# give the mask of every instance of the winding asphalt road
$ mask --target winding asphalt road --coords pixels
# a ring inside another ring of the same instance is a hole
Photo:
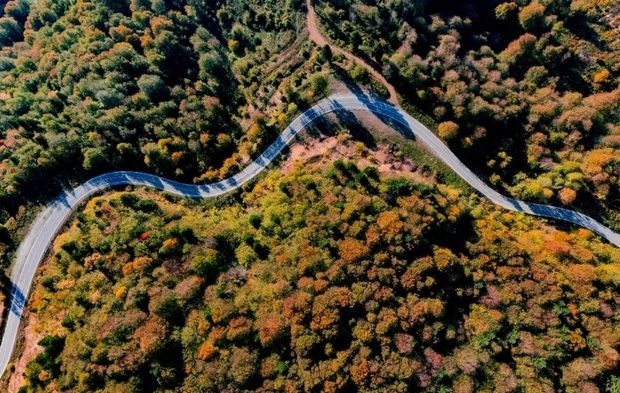
[[[362,111],[371,112],[388,124],[394,126],[396,122],[408,137],[421,141],[433,153],[480,193],[496,204],[513,211],[519,211],[539,216],[566,221],[587,228],[620,247],[620,235],[588,216],[568,209],[520,201],[505,196],[490,188],[456,157],[445,144],[426,127],[399,108],[368,96],[348,94],[328,97],[298,116],[266,151],[247,167],[235,176],[219,182],[206,185],[190,185],[139,172],[112,172],[98,176],[71,190],[66,191],[50,203],[36,218],[29,232],[18,249],[11,277],[12,285],[10,310],[0,346],[0,376],[6,371],[14,348],[22,315],[37,267],[44,257],[54,238],[76,208],[89,197],[98,192],[114,186],[131,185],[147,186],[182,196],[197,198],[209,198],[224,194],[236,189],[262,172],[296,136],[299,132],[316,119],[332,112],[343,111]]]

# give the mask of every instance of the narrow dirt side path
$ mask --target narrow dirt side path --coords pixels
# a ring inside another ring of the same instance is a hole
[[[330,43],[321,33],[318,24],[317,16],[311,0],[306,0],[307,12],[307,26],[310,39],[319,46],[323,46],[328,45],[333,53],[342,55],[347,59],[365,68],[373,77],[384,85],[388,91],[390,96],[388,101],[394,105],[399,106],[398,95],[394,86],[388,82],[386,78],[382,74],[361,58],[350,53]]]
[[[23,331],[24,341],[23,346],[23,350],[20,356],[16,359],[14,372],[13,370],[8,381],[7,392],[10,393],[17,393],[25,381],[24,374],[27,364],[34,359],[37,355],[41,353],[43,348],[37,344],[43,337],[43,335],[35,330],[38,320],[36,314],[29,313],[23,317],[25,321],[27,321]]]

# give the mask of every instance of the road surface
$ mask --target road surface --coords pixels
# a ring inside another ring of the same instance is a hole
[[[620,247],[620,235],[586,215],[563,208],[524,202],[504,196],[488,186],[457,158],[446,145],[427,128],[401,109],[385,102],[363,95],[346,94],[328,97],[300,115],[283,131],[275,142],[260,156],[241,172],[226,180],[206,185],[190,185],[139,172],[111,172],[96,177],[75,188],[67,191],[55,199],[38,215],[17,251],[15,264],[11,276],[12,287],[10,310],[0,346],[0,376],[6,371],[15,344],[21,318],[37,267],[42,260],[54,238],[76,208],[93,194],[111,187],[126,185],[146,186],[183,196],[198,198],[211,198],[234,190],[261,173],[304,128],[316,119],[335,111],[363,111],[372,112],[388,124],[398,123],[408,136],[422,142],[433,153],[480,193],[496,204],[513,211],[519,211],[539,216],[566,221],[587,228]]]

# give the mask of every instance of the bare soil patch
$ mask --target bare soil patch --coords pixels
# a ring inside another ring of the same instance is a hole
[[[430,184],[436,179],[421,171],[417,163],[410,159],[397,157],[392,146],[382,143],[371,149],[360,142],[353,141],[348,134],[341,134],[334,136],[324,137],[320,139],[313,138],[304,140],[291,146],[290,153],[281,166],[282,173],[290,173],[298,165],[315,164],[319,166],[331,163],[339,159],[354,161],[359,168],[374,167],[383,175],[392,176],[402,176],[410,178],[416,182]]]
[[[24,374],[27,364],[42,352],[43,348],[37,344],[42,339],[44,335],[37,330],[38,320],[37,315],[26,310],[25,312],[24,319],[26,323],[25,327],[21,330],[20,335],[22,340],[22,350],[18,357],[14,360],[14,369],[9,378],[7,388],[7,393],[17,393],[19,388],[25,383]]]

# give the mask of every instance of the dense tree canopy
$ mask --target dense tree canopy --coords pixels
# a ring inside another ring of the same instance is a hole
[[[91,0],[78,2],[50,0],[0,2],[0,223],[10,234],[0,240],[0,271],[4,272],[24,231],[39,205],[56,196],[62,188],[112,169],[136,169],[196,183],[218,180],[239,170],[270,143],[278,130],[299,109],[325,94],[327,81],[322,64],[312,57],[308,43],[297,38],[304,21],[298,1],[236,1]],[[294,91],[296,95],[282,96],[285,89]]]
[[[34,184],[41,179],[52,180],[54,176],[74,178],[113,168],[144,168],[156,173],[188,180],[211,177],[234,152],[245,135],[238,121],[239,111],[246,106],[245,91],[260,75],[261,63],[251,67],[252,80],[244,80],[233,71],[239,64],[261,58],[265,62],[284,48],[295,33],[301,20],[297,2],[230,1],[214,3],[197,1],[106,1],[96,0],[76,2],[40,1],[30,10],[27,0],[12,0],[6,4],[0,24],[0,92],[0,202],[3,206],[0,216],[1,221],[8,219],[9,207],[19,205],[24,197],[40,190]]]
[[[451,179],[438,164],[419,151],[411,168],[420,168],[405,178],[375,164],[379,159],[359,143],[349,159],[274,172],[231,196],[208,202],[185,201],[145,190],[112,192],[89,201],[58,238],[28,305],[38,318],[39,352],[26,368],[24,392],[279,391],[579,392],[620,391],[619,361],[620,335],[620,252],[585,230],[553,229],[541,220],[496,209]],[[297,111],[331,91],[330,76],[376,88],[368,71],[326,48],[311,48],[303,32],[303,0],[10,0],[0,5],[0,268],[6,268],[37,202],[56,192],[61,181],[74,182],[111,169],[139,169],[198,184],[234,174],[262,150]],[[617,2],[604,0],[430,1],[315,0],[323,31],[338,44],[365,58],[399,88],[408,109],[425,111],[440,137],[494,186],[516,196],[585,210],[620,231],[620,10]],[[364,134],[357,124],[352,133]]]
[[[620,217],[619,193],[620,153],[619,107],[620,103],[620,6],[614,1],[528,1],[507,2],[417,1],[315,0],[326,34],[338,43],[373,62],[400,90],[405,97],[431,114],[440,125],[439,133],[447,133],[446,122],[458,125],[458,134],[447,139],[470,164],[477,165],[496,186],[504,187],[519,197],[583,208],[592,214],[599,215],[612,227],[619,229]],[[601,159],[604,165],[591,165]]]
[[[27,366],[28,391],[161,391],[180,389],[185,392],[232,391],[459,391],[596,391],[597,386],[620,387],[612,375],[618,364],[620,298],[616,295],[620,282],[618,249],[602,243],[584,229],[568,233],[543,227],[538,220],[498,210],[450,186],[415,182],[407,178],[381,176],[374,167],[359,168],[351,162],[336,161],[333,165],[299,168],[284,176],[275,171],[232,202],[204,208],[188,202],[180,204],[153,193],[117,192],[92,200],[55,244],[51,263],[47,265],[31,303],[45,337],[40,355]]]

